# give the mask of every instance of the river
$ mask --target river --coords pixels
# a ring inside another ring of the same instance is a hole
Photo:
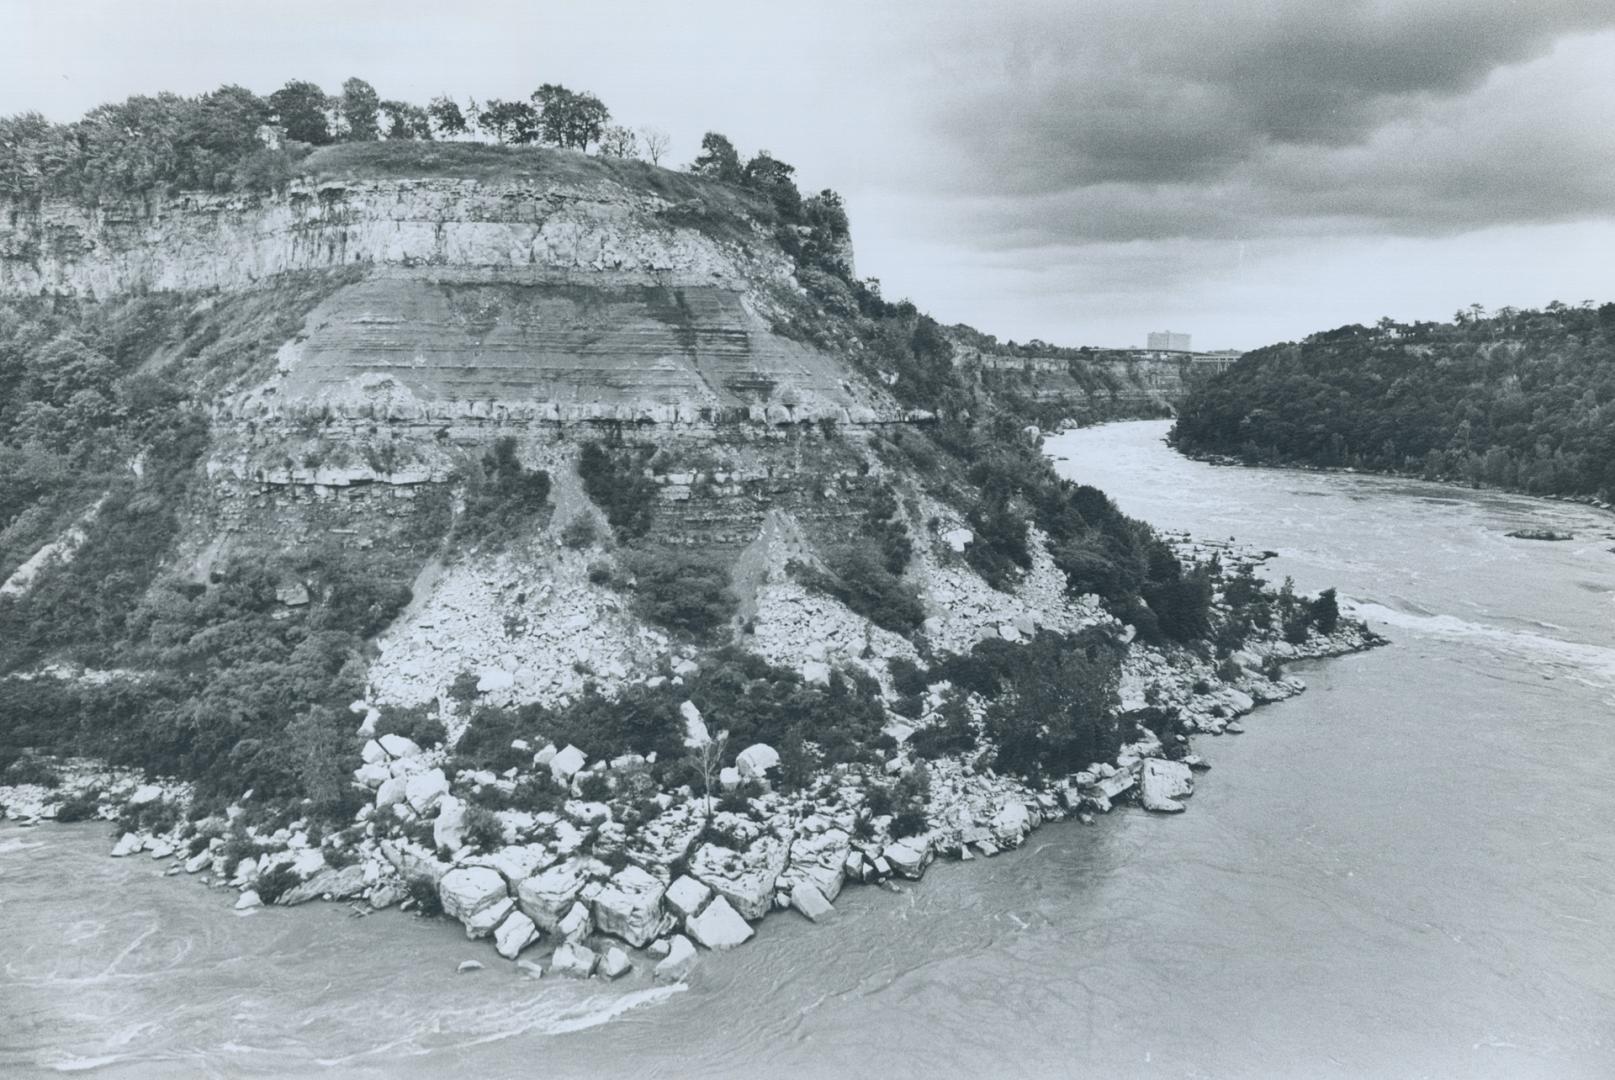
[[[967,864],[942,864],[900,893],[854,888],[843,892],[834,926],[775,916],[743,950],[704,959],[688,988],[654,988],[642,972],[615,986],[528,981],[447,922],[423,923],[392,911],[353,920],[337,905],[234,914],[225,895],[162,876],[150,860],[107,860],[105,825],[0,830],[0,1075],[86,1070],[104,1076],[684,1076],[1499,1077],[1615,1077],[1615,790],[1610,730],[1615,718],[1615,519],[1578,506],[1359,475],[1217,468],[1180,459],[1161,443],[1167,424],[1141,421],[1065,433],[1047,445],[1064,474],[1105,488],[1125,511],[1162,527],[1277,551],[1267,570],[1308,590],[1331,585],[1394,644],[1367,654],[1297,667],[1310,692],[1247,718],[1248,734],[1197,741],[1211,764],[1183,816],[1116,812],[1089,829],[1071,822],[1042,828],[1022,850]],[[1530,542],[1503,536],[1522,525],[1575,532],[1571,542]],[[473,957],[488,968],[456,976],[456,963]]]

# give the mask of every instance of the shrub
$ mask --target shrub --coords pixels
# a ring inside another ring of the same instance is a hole
[[[576,515],[562,528],[561,539],[564,545],[573,550],[580,550],[594,545],[598,538],[598,528],[593,514],[584,512]]]
[[[442,915],[441,897],[437,885],[427,876],[414,876],[407,879],[406,888],[409,897],[420,914],[430,917]]]
[[[613,791],[609,778],[602,772],[590,772],[581,779],[578,786],[580,797],[586,801],[597,802],[605,802],[611,798]]]
[[[1340,614],[1336,591],[1333,587],[1322,591],[1318,597],[1309,603],[1309,615],[1312,622],[1323,635],[1332,634],[1337,628]]]
[[[63,801],[57,808],[56,822],[65,824],[88,820],[97,816],[99,806],[97,793],[90,791]]]
[[[869,544],[843,544],[830,549],[824,554],[829,573],[795,560],[788,564],[788,571],[806,586],[831,596],[882,628],[904,635],[912,634],[924,621],[924,609],[915,587],[893,573],[878,551]]]
[[[376,735],[397,734],[410,739],[418,745],[427,748],[445,745],[448,739],[448,734],[442,722],[435,714],[435,710],[429,705],[406,707],[384,705],[379,707],[380,716],[375,727]],[[474,697],[474,675],[471,689]],[[454,686],[460,686],[458,677]]]
[[[59,788],[61,781],[54,765],[46,759],[31,753],[25,753],[18,757],[4,770],[3,777],[4,782],[9,785],[36,785],[50,789]]]
[[[582,448],[576,469],[591,500],[605,511],[608,521],[620,539],[630,541],[645,536],[654,517],[659,490],[655,481],[645,475],[645,464],[655,450],[651,446],[628,450],[608,450],[597,442],[588,442]]]
[[[986,717],[987,731],[998,745],[997,767],[1037,778],[1047,771],[1059,775],[1114,755],[1122,742],[1115,715],[1118,699],[1119,663],[1115,654],[1096,642],[1081,648],[1070,648],[1059,635],[1041,634],[1022,649],[1009,691],[990,704]]]
[[[274,904],[287,892],[301,884],[302,880],[289,863],[280,863],[259,875],[253,886],[263,904],[268,905]]]
[[[731,590],[729,569],[711,557],[700,553],[663,548],[639,550],[628,557],[628,569],[634,579],[634,606],[641,616],[653,624],[705,640],[729,621],[738,608],[738,599]]]
[[[900,656],[891,659],[888,664],[895,688],[900,695],[919,695],[926,691],[930,682],[927,671],[911,660]]]
[[[465,812],[463,823],[463,834],[467,844],[475,849],[491,853],[505,845],[505,833],[503,825],[494,812],[482,806],[472,805]]]
[[[510,435],[496,440],[491,451],[483,457],[479,470],[469,474],[465,508],[455,530],[457,539],[463,544],[502,548],[518,537],[546,508],[552,481],[546,471],[524,467],[516,456],[516,439]]]

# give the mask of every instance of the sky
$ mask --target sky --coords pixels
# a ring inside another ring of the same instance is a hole
[[[192,94],[235,82],[266,95],[290,78],[311,79],[334,93],[351,74],[368,79],[385,98],[520,97],[547,81],[597,93],[621,123],[669,132],[676,163],[692,160],[705,130],[725,132],[746,155],[763,148],[796,166],[803,191],[832,187],[848,200],[860,275],[878,277],[888,299],[908,298],[944,322],[965,322],[1005,339],[1116,346],[1142,345],[1149,330],[1192,332],[1195,348],[1250,348],[1353,322],[1448,318],[1457,308],[1615,300],[1615,0],[862,0],[783,4],[721,0],[321,0],[0,0],[0,115],[34,109],[63,122],[104,101],[163,90]]]

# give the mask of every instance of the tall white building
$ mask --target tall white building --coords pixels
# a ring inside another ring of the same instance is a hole
[[[1148,343],[1147,347],[1151,350],[1180,351],[1191,351],[1191,335],[1186,333],[1176,333],[1168,330],[1160,332],[1150,332],[1147,336]]]

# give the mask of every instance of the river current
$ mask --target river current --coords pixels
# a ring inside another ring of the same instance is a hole
[[[1615,633],[1615,518],[1573,505],[1375,477],[1213,467],[1181,459],[1161,443],[1167,424],[1141,421],[1070,432],[1047,443],[1062,473],[1106,489],[1127,512],[1161,527],[1277,551],[1266,572],[1310,590],[1329,585],[1394,643],[1371,653],[1291,668],[1311,690],[1246,718],[1247,735],[1197,740],[1212,766],[1180,817],[1117,811],[1089,829],[1071,822],[1041,828],[1022,850],[967,864],[941,864],[901,892],[849,888],[829,927],[777,915],[740,951],[704,957],[688,988],[656,988],[642,972],[614,985],[527,980],[453,925],[387,912],[356,920],[335,904],[235,914],[228,895],[162,876],[161,863],[108,859],[106,825],[0,829],[0,1074],[130,1076],[676,1076],[1478,1077],[1615,1077]],[[1570,542],[1516,541],[1504,533],[1524,526],[1574,532]],[[464,958],[488,967],[456,976]]]

